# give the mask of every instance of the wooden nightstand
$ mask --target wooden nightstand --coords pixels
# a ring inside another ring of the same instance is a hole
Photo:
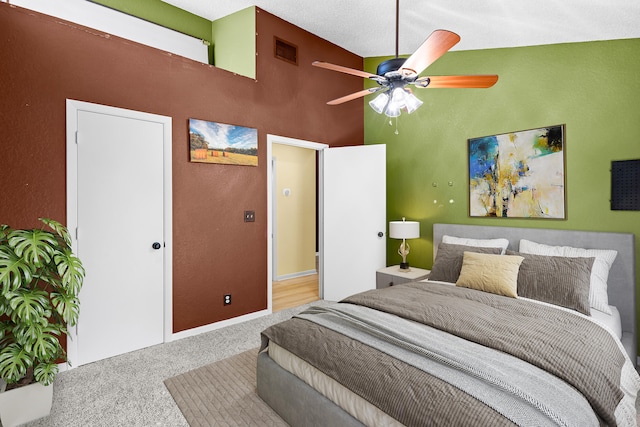
[[[400,270],[398,265],[388,267],[377,270],[376,275],[376,288],[379,289],[403,283],[411,282],[412,281],[425,279],[429,274],[431,270],[422,269],[414,267],[410,267],[410,271],[404,273]]]

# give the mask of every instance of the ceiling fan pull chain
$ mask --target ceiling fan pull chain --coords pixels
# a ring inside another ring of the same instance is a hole
[[[396,128],[394,132],[395,135],[399,135],[398,126],[398,118],[396,115],[395,120],[395,126]],[[388,126],[393,126],[393,118],[390,118],[388,124],[390,125]]]

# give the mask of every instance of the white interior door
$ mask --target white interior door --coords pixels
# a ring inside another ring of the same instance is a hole
[[[330,148],[323,151],[321,170],[323,183],[322,190],[322,246],[323,296],[325,300],[338,301],[350,295],[376,287],[376,270],[386,266],[386,238],[384,234],[386,227],[386,145],[376,145]]]
[[[164,123],[120,114],[121,110],[114,112],[77,111],[77,254],[85,266],[86,276],[80,296],[80,314],[77,329],[77,360],[73,361],[76,366],[164,342],[164,259],[163,140],[165,133]]]

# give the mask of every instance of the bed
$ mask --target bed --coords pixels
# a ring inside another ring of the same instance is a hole
[[[315,307],[264,331],[257,369],[257,392],[290,425],[602,425],[636,425],[635,401],[640,379],[635,369],[637,341],[635,298],[635,259],[633,234],[434,224],[434,267],[431,279],[353,295],[341,302]],[[593,303],[597,263],[613,250],[615,254],[608,267],[604,302]],[[549,300],[547,287],[538,277],[558,277],[556,287],[570,286]],[[513,289],[514,273],[519,281],[517,291],[528,292],[528,298],[507,296]],[[449,271],[448,255],[462,265]],[[460,286],[452,286],[452,281],[446,274],[455,274]],[[496,282],[506,282],[505,288],[489,289]],[[500,244],[484,241],[503,238]],[[517,251],[526,246],[526,254]]]

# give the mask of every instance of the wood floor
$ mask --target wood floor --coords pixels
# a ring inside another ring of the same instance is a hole
[[[272,312],[280,311],[288,308],[295,307],[311,302],[319,300],[318,285],[318,274],[315,274],[281,281],[274,281],[272,288]]]

